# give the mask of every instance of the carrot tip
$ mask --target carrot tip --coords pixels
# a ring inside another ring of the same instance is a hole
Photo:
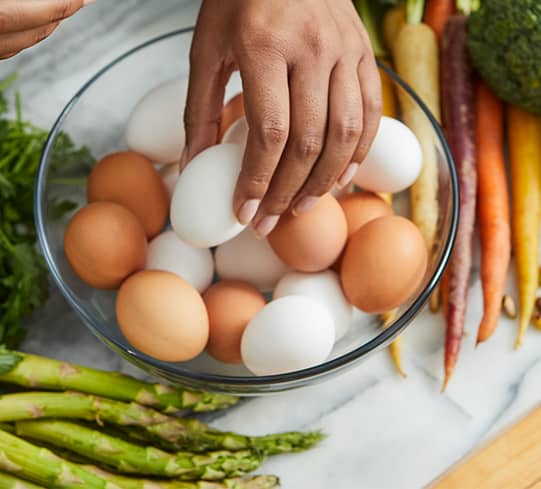
[[[442,395],[446,390],[448,385],[451,378],[451,374],[450,373],[446,373],[442,387],[441,392]]]

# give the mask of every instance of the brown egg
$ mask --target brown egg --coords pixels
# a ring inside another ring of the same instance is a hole
[[[173,362],[191,360],[204,350],[208,337],[208,318],[204,302],[196,289],[180,277],[169,272],[144,270],[135,274],[123,283],[119,291],[116,302],[117,321],[124,336],[135,348],[159,360]]]
[[[222,280],[211,286],[203,295],[209,318],[209,340],[206,348],[209,354],[218,360],[226,363],[237,364],[242,362],[240,346],[242,335],[248,323],[255,315],[261,309],[265,306],[266,302],[262,294],[254,287],[246,282],[230,280]]]
[[[290,214],[283,215],[275,229],[269,235],[268,240],[275,253],[290,267],[300,271],[313,272],[324,270],[333,264],[340,254],[346,242],[347,236],[347,223],[342,209],[335,198],[331,194],[326,194],[321,197],[316,205],[308,211],[297,216]]]
[[[350,238],[344,254],[341,269],[341,281],[346,296],[351,304],[368,313],[381,313],[397,307],[409,299],[419,286],[426,272],[428,257],[423,238],[416,226],[410,220],[397,216],[384,216],[368,222]]]
[[[219,132],[218,141],[221,141],[225,133],[230,126],[236,121],[245,115],[243,93],[239,93],[230,99],[224,106],[222,110],[221,120],[220,125]]]
[[[162,230],[168,216],[169,206],[169,198],[165,186],[159,173],[148,159],[137,153],[130,151],[112,153],[105,157],[96,164],[89,177],[87,185],[87,197],[89,202],[102,201],[108,201],[115,202],[124,206],[134,213],[141,222],[149,239],[155,236]]]
[[[147,244],[145,233],[138,219],[126,208],[112,202],[97,202],[92,203],[81,209],[73,216],[66,229],[64,240],[64,247],[66,256],[75,273],[86,283],[98,289],[116,289],[124,279],[133,273],[144,268],[146,260]]]
[[[339,197],[338,201],[344,212],[348,226],[348,238],[352,235],[366,223],[376,218],[394,214],[392,208],[380,197],[377,194],[363,191],[349,194]]]

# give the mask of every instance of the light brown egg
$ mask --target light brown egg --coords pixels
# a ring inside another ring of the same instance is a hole
[[[239,93],[230,99],[224,106],[222,110],[220,126],[219,131],[218,141],[221,141],[225,133],[230,126],[236,121],[245,115],[244,106],[244,102],[243,93]]]
[[[352,235],[366,223],[376,218],[394,214],[393,213],[392,207],[376,194],[369,192],[356,192],[339,197],[338,201],[344,212],[348,226],[348,238]]]
[[[371,221],[364,225],[350,238],[343,257],[341,269],[341,281],[346,296],[351,304],[368,313],[381,313],[397,307],[409,299],[419,286],[426,272],[428,257],[423,238],[416,226],[410,220],[397,216],[384,216]]]
[[[254,287],[246,282],[230,280],[222,280],[211,286],[203,295],[209,318],[209,340],[206,348],[209,354],[218,360],[226,363],[237,364],[242,362],[240,346],[243,332],[251,319],[265,306],[266,302],[262,294]]]
[[[124,279],[133,273],[144,268],[147,254],[147,242],[145,233],[138,219],[127,209],[115,203],[107,202],[92,203],[81,209],[74,215],[68,224],[64,238],[64,248],[67,259],[76,274],[86,283],[98,289],[116,289]]]
[[[160,360],[173,362],[190,360],[202,352],[206,345],[208,337],[208,317],[204,303],[198,291],[187,282],[171,272],[145,270],[133,275],[123,283],[119,291],[116,302],[117,321],[124,336],[134,347],[146,354]]]
[[[167,219],[169,208],[169,198],[165,186],[159,173],[148,159],[137,153],[130,151],[112,153],[99,161],[93,169],[89,177],[87,185],[87,198],[89,202],[102,201],[108,201],[115,202],[124,206],[134,213],[141,222],[149,239],[157,235],[162,229]]]
[[[316,205],[308,211],[297,216],[286,214],[281,217],[279,223],[269,236],[268,240],[275,253],[290,267],[300,271],[313,272],[324,270],[333,264],[340,254],[346,242],[347,236],[347,223],[342,209],[335,198],[331,194],[326,194],[321,197]]]

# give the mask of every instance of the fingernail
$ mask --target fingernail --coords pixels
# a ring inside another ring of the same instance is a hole
[[[262,200],[258,199],[249,199],[244,202],[240,208],[238,216],[238,219],[241,224],[246,225],[253,219],[256,214],[260,204]]]
[[[313,196],[304,196],[294,207],[291,213],[295,216],[307,212],[315,206],[319,199],[319,197]]]
[[[345,187],[347,185],[351,182],[358,170],[360,165],[357,163],[351,163],[342,174],[339,179],[337,183],[340,189],[341,188]]]
[[[188,156],[187,147],[185,146],[182,151],[180,159],[180,169],[181,171],[184,169],[188,162],[187,160]]]
[[[85,7],[91,4],[95,3],[96,0],[83,0],[83,7]]]
[[[279,215],[271,215],[263,218],[257,225],[254,229],[257,237],[261,239],[267,236],[274,229],[278,222],[280,217]]]

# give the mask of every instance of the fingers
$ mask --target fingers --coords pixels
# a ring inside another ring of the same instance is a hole
[[[292,213],[297,214],[310,209],[317,200],[317,198],[330,190],[336,182],[342,187],[348,184],[358,169],[358,164],[353,163],[348,167],[361,135],[363,127],[363,116],[362,101],[356,69],[356,64],[341,59],[332,71],[329,87],[329,104],[327,128],[324,149],[310,175],[295,200]]]
[[[263,236],[270,232],[267,226],[261,224],[270,216],[278,216],[288,210],[293,200],[308,177],[323,148],[327,117],[329,81],[330,70],[321,63],[318,67],[302,65],[297,65],[290,72],[290,103],[291,109],[289,137],[277,169],[253,223],[256,233]]]
[[[358,77],[362,97],[363,113],[363,130],[359,142],[352,158],[352,162],[361,164],[365,158],[376,134],[382,114],[382,109],[381,80],[373,54],[369,50],[362,58],[358,65]]]
[[[232,71],[232,67],[226,65],[212,40],[207,38],[210,33],[203,32],[200,37],[196,33],[190,54],[190,66],[189,85],[184,116],[184,123],[186,134],[186,145],[181,158],[180,167],[182,170],[192,158],[207,147],[216,144],[218,136],[221,114],[226,84]]]
[[[28,31],[38,27],[58,22],[74,14],[86,4],[91,3],[83,0],[5,0],[0,3],[0,33],[14,33],[24,31]]]
[[[289,94],[287,65],[283,59],[270,53],[256,61],[250,60],[238,61],[243,83],[245,109],[249,130],[242,168],[238,181],[234,198],[234,210],[240,222],[246,225],[253,219],[268,188],[286,143],[289,131]],[[278,216],[270,216],[260,225],[271,230],[278,221]]]
[[[0,35],[0,56],[3,58],[7,58],[18,53],[22,50],[30,47],[38,43],[46,38],[55,30],[58,25],[58,22],[53,23],[20,32],[16,32]]]

